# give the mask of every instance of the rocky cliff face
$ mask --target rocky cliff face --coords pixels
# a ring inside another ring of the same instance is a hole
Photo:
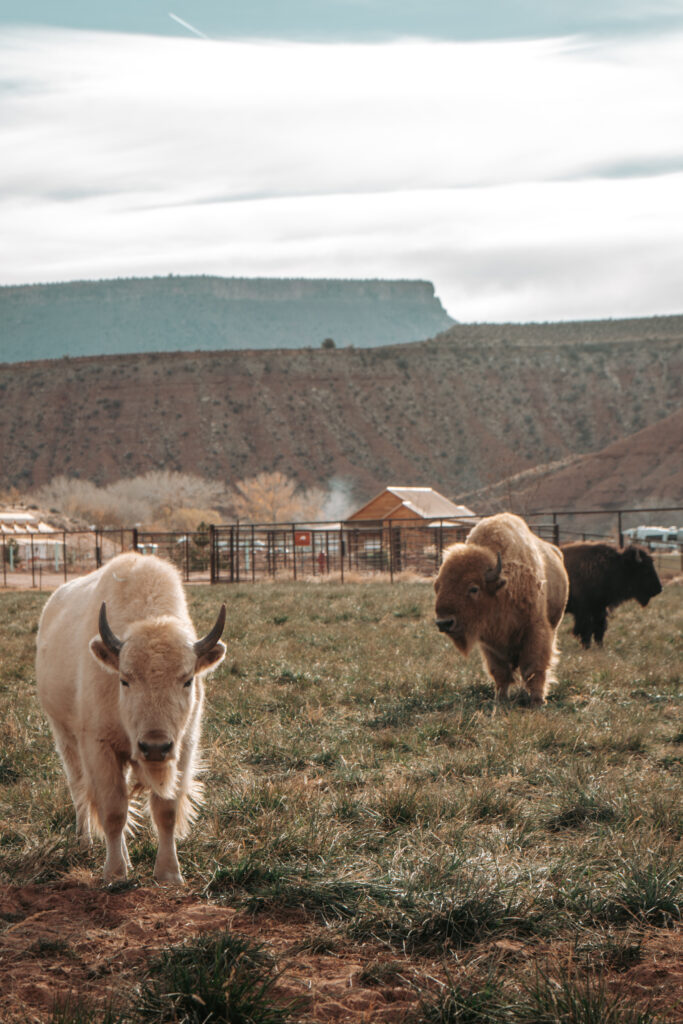
[[[158,468],[181,470],[231,482],[264,470],[281,470],[307,486],[343,478],[360,502],[388,484],[430,485],[453,497],[544,463],[597,451],[673,414],[681,406],[683,373],[683,317],[557,325],[459,325],[434,340],[373,349],[174,353],[59,360],[0,366],[0,474],[3,481],[27,488],[65,472],[104,483]],[[625,499],[634,482],[621,481]]]
[[[446,329],[454,322],[445,312],[428,281],[355,281],[252,279],[232,279],[212,277],[171,277],[0,288],[0,316],[4,327],[0,356],[6,362],[70,356],[179,351],[318,347],[329,336],[339,345],[373,346],[419,340]]]

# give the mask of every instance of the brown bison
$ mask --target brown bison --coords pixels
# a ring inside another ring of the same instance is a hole
[[[173,565],[155,557],[126,552],[88,575],[65,583],[54,592],[43,609],[38,632],[36,669],[39,698],[50,722],[76,810],[78,832],[87,840],[92,830],[104,835],[106,843],[105,882],[125,879],[129,862],[124,833],[130,828],[129,803],[131,791],[149,794],[149,809],[160,840],[153,876],[161,882],[182,883],[174,836],[187,834],[202,787],[196,778],[203,699],[202,677],[221,662],[227,649],[220,639],[225,623],[224,604],[213,629],[198,641],[189,613],[179,573]]]
[[[570,583],[570,591],[566,611],[574,616],[573,634],[579,638],[584,648],[590,648],[592,638],[600,646],[606,631],[608,611],[630,599],[636,599],[644,608],[650,599],[661,592],[662,587],[651,557],[644,549],[637,546],[621,549],[609,543],[593,542],[574,542],[561,547]]]
[[[466,656],[475,644],[479,645],[486,666],[495,683],[497,699],[505,699],[518,669],[534,706],[543,704],[557,658],[556,633],[567,601],[568,579],[559,549],[537,537],[520,517],[506,512],[482,520],[469,534],[465,543],[456,543],[447,549],[435,583],[437,628],[450,637],[457,648]]]

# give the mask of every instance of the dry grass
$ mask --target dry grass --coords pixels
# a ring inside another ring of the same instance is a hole
[[[603,650],[582,651],[563,624],[559,678],[544,711],[531,711],[522,692],[501,709],[477,658],[461,660],[432,626],[432,590],[422,581],[396,584],[338,584],[217,587],[190,591],[198,632],[210,627],[220,600],[228,601],[228,657],[209,683],[204,745],[208,764],[208,801],[193,834],[179,852],[191,892],[198,900],[249,915],[255,936],[267,941],[272,921],[295,916],[302,943],[297,958],[326,954],[340,962],[365,956],[364,992],[412,991],[406,1021],[674,1021],[682,978],[673,968],[683,898],[681,772],[683,761],[681,718],[683,588],[671,585],[645,610],[626,604],[613,617]],[[62,772],[33,692],[33,647],[41,594],[0,594],[4,716],[0,726],[0,880],[13,886],[57,886],[67,873],[101,866],[102,852],[82,853],[74,843],[72,811]],[[150,884],[155,843],[145,827],[131,845],[137,883]],[[437,982],[420,981],[414,965],[428,963]],[[666,973],[654,982],[654,949]],[[300,1008],[293,1019],[324,1019]]]

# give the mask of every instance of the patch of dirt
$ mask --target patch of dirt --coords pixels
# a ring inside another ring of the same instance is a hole
[[[163,949],[202,934],[229,929],[265,947],[285,972],[275,991],[279,1002],[303,1001],[306,1015],[317,1021],[399,1021],[419,997],[408,982],[421,980],[414,966],[406,963],[405,971],[382,986],[359,985],[359,974],[376,955],[339,956],[300,950],[302,945],[319,934],[320,928],[295,911],[278,917],[251,917],[193,895],[156,887],[111,892],[100,887],[94,877],[83,876],[50,885],[0,886],[0,965],[4,982],[0,994],[0,1021],[34,1024],[48,1020],[54,1007],[75,994],[88,1001],[105,1003],[110,995],[120,996],[144,975],[145,967]]]
[[[683,1021],[683,933],[680,929],[674,932],[660,932],[650,935],[643,946],[643,962],[632,967],[621,976],[610,979],[611,987],[630,992],[635,1004],[649,1001],[654,1011],[661,1015],[661,1019],[672,1023]]]
[[[407,957],[369,944],[314,953],[322,929],[301,912],[250,916],[191,893],[156,887],[131,888],[118,892],[103,889],[94,875],[82,871],[47,885],[0,886],[0,966],[3,982],[0,998],[0,1020],[5,1024],[44,1024],[55,1006],[74,996],[104,1005],[112,995],[121,1000],[144,976],[146,967],[163,949],[203,934],[230,930],[266,948],[275,958],[281,974],[273,995],[285,1005],[295,1000],[302,1008],[302,1019],[318,1022],[398,1023],[417,1007],[422,991],[438,992],[447,980],[443,961]],[[610,988],[631,998],[634,1006],[648,1006],[665,1021],[683,1020],[683,935],[681,931],[660,929],[638,936],[640,946],[637,962],[624,970],[613,970],[606,976]],[[482,963],[496,963],[500,970],[524,971],[539,963],[571,963],[571,953],[566,943],[550,945],[501,939],[478,946],[448,963],[451,979],[471,986]]]

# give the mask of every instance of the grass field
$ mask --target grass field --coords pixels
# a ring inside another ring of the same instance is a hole
[[[189,593],[198,632],[210,628],[221,600],[228,602],[227,660],[208,682],[204,736],[207,800],[192,835],[178,850],[188,889],[182,893],[152,884],[155,839],[145,823],[131,843],[132,881],[106,891],[99,882],[104,849],[82,852],[75,842],[73,810],[51,735],[35,698],[33,656],[38,617],[46,594],[0,593],[0,821],[0,954],[5,982],[0,997],[0,1020],[58,1022],[361,1021],[631,1024],[682,1020],[683,778],[683,586],[672,584],[644,610],[631,603],[614,613],[602,650],[583,651],[563,623],[558,680],[543,711],[530,711],[524,693],[514,693],[510,707],[497,707],[477,654],[464,661],[433,625],[433,590],[424,582],[198,587]]]

